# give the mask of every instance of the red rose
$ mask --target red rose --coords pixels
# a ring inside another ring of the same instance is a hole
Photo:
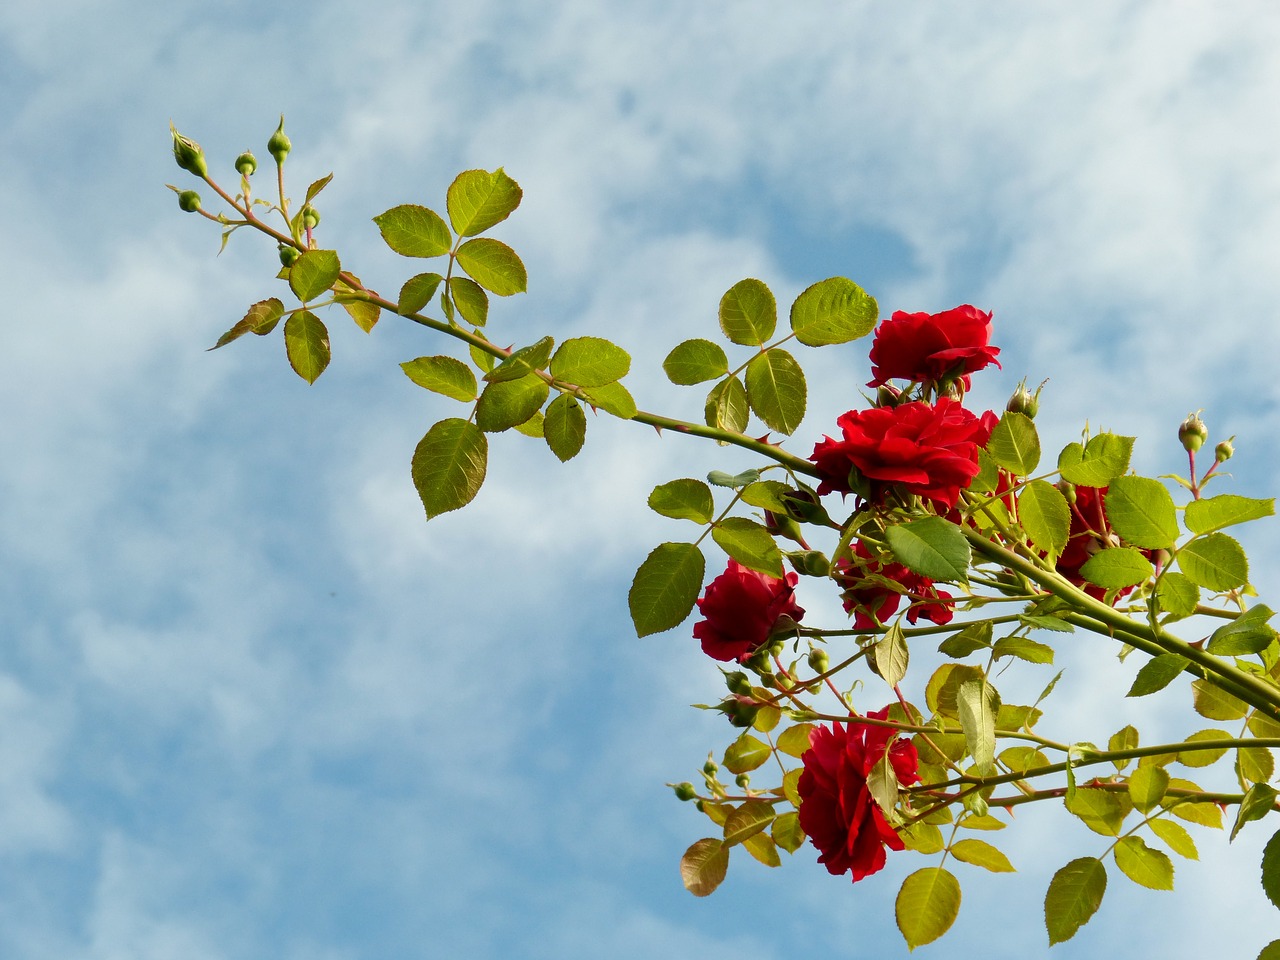
[[[914,573],[900,563],[883,564],[875,560],[863,541],[855,543],[852,561],[842,561],[839,582],[845,587],[842,597],[845,611],[854,615],[854,629],[870,630],[875,628],[877,618],[882,624],[897,611],[901,599],[905,594],[911,602],[906,615],[909,623],[916,624],[921,616],[938,625],[946,624],[953,618],[952,597],[949,593],[937,591],[931,579]],[[894,582],[903,589],[894,589]]]
[[[1107,592],[1105,588],[1088,582],[1080,575],[1080,568],[1099,550],[1120,544],[1120,539],[1112,531],[1104,507],[1104,498],[1108,487],[1075,486],[1075,502],[1071,508],[1071,523],[1068,541],[1057,561],[1056,570],[1095,599],[1103,600]],[[1114,599],[1118,600],[1134,590],[1132,586],[1117,590]],[[1141,551],[1150,558],[1152,551]]]
[[[879,504],[892,486],[934,501],[949,511],[957,503],[960,489],[967,488],[979,471],[978,450],[987,442],[998,418],[989,411],[978,418],[957,401],[945,397],[932,404],[917,400],[899,406],[847,412],[836,420],[843,433],[843,441],[827,437],[817,444],[810,459],[818,466],[822,479],[817,493],[822,494],[835,490],[858,493]],[[866,489],[856,491],[849,481],[852,466],[868,481]]]
[[[1000,348],[990,346],[991,316],[967,304],[938,314],[895,312],[890,319],[879,324],[870,353],[874,378],[867,386],[880,386],[892,378],[917,382],[933,382],[961,377],[966,391],[970,385],[968,374],[979,370],[991,363],[1001,366],[996,358]]]
[[[887,821],[867,786],[867,778],[886,753],[900,784],[918,783],[918,754],[910,741],[896,739],[896,730],[852,722],[845,726],[817,727],[810,733],[810,748],[802,757],[804,768],[798,783],[800,825],[821,855],[819,859],[834,876],[850,871],[854,882],[880,870],[886,863],[885,847],[902,851],[905,845]],[[867,714],[872,719],[886,719],[887,709]]]
[[[805,611],[793,600],[794,589],[799,580],[797,574],[789,573],[782,579],[748,569],[730,559],[726,571],[709,584],[697,605],[704,619],[694,625],[693,636],[700,640],[704,653],[719,661],[743,661],[771,636],[781,617],[788,617],[798,623]]]

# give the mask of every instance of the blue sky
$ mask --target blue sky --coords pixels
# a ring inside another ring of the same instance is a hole
[[[662,784],[692,777],[708,749],[722,750],[730,731],[686,705],[716,697],[716,675],[684,628],[637,642],[624,613],[628,579],[651,545],[680,532],[643,506],[654,483],[746,465],[738,454],[593,419],[585,453],[567,467],[521,436],[496,438],[487,486],[469,510],[425,524],[407,473],[413,444],[450,406],[408,383],[395,365],[441,346],[389,317],[369,337],[333,317],[334,366],[311,388],[288,371],[278,338],[203,352],[253,301],[276,294],[273,248],[241,234],[218,259],[216,231],[175,207],[170,118],[224,169],[287,114],[294,191],[331,170],[321,235],[374,288],[394,291],[412,269],[385,250],[368,218],[401,201],[437,206],[457,170],[502,165],[526,190],[522,209],[496,232],[524,256],[530,294],[495,306],[492,324],[513,341],[599,333],[633,352],[632,389],[646,407],[696,418],[699,400],[664,383],[659,361],[677,340],[711,333],[720,294],[743,276],[766,279],[784,304],[818,278],[848,274],[890,310],[939,310],[969,301],[993,311],[1005,369],[976,379],[974,401],[998,408],[1021,376],[1051,379],[1038,423],[1050,449],[1075,439],[1084,421],[1140,437],[1135,464],[1149,474],[1180,469],[1176,423],[1200,407],[1216,438],[1236,433],[1235,492],[1274,495],[1280,169],[1278,16],[1268,4],[1049,3],[732,5],[551,3],[220,5],[14,1],[0,9],[0,195],[7,322],[0,331],[4,633],[0,654],[0,956],[38,960],[344,960],[422,957],[787,956],[905,957],[891,918],[897,880],[926,861],[908,853],[856,888],[828,876],[805,849],[777,872],[735,860],[724,889],[702,902],[679,887],[678,856],[708,828]],[[1141,891],[1116,874],[1099,916],[1055,956],[1087,957],[1129,935],[1151,954],[1253,956],[1280,928],[1255,882],[1265,823],[1236,839],[1200,834],[1201,863],[1180,865],[1175,894]],[[1050,873],[1101,840],[1049,809],[1025,812],[1001,840],[1019,875],[962,874],[965,902],[953,933],[918,955],[1029,956],[1045,944],[1039,908]],[[1132,719],[1150,741],[1187,734],[1195,721],[1179,696],[1119,703],[1132,673],[1103,641],[1072,637],[1052,718],[1063,739],[1102,739]],[[801,454],[852,404],[867,376],[864,344],[806,355],[811,410],[793,446]],[[1242,531],[1264,597],[1277,576],[1275,527]]]

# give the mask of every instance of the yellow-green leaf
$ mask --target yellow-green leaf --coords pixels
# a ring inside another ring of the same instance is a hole
[[[429,519],[464,506],[474,498],[484,480],[487,462],[487,441],[482,431],[472,422],[456,418],[438,421],[417,444],[412,461],[412,477]]]
[[[1015,870],[1005,854],[990,844],[978,839],[969,838],[954,842],[950,848],[951,855],[959,861],[978,866],[993,872],[1014,872]]]
[[[1107,882],[1105,867],[1098,858],[1084,857],[1072,861],[1056,872],[1050,883],[1045,900],[1045,920],[1051,946],[1071,939],[1082,926],[1088,922],[1098,909],[1104,896]]]
[[[499,296],[508,296],[526,291],[527,285],[527,273],[523,263],[513,249],[501,242],[490,238],[477,238],[466,241],[457,249],[457,263],[482,287]]]
[[[928,867],[911,874],[904,881],[896,898],[895,915],[898,927],[910,949],[935,941],[949,930],[958,915],[961,901],[960,884],[950,872],[940,867]]]
[[[727,871],[729,852],[728,848],[720,839],[704,838],[691,845],[682,858],[680,866],[682,879],[686,889],[695,896],[702,897],[710,895],[723,881]]]
[[[327,329],[321,320],[308,310],[299,310],[286,320],[284,328],[284,338],[288,360],[295,372],[309,383],[313,383],[327,367],[330,361],[330,345]]]

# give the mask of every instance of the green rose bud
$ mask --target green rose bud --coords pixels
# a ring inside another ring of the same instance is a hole
[[[171,132],[173,140],[173,150],[175,161],[179,167],[203,179],[207,177],[207,165],[202,149],[199,144],[181,135],[171,123]]]
[[[1075,485],[1064,479],[1060,479],[1056,485],[1059,490],[1067,501],[1069,505],[1074,505],[1077,499],[1077,495]]]
[[[241,175],[246,177],[250,176],[256,171],[257,165],[256,159],[251,152],[247,151],[237,157],[235,164],[235,168]]]
[[[727,689],[732,693],[749,696],[752,684],[747,674],[741,671],[735,671],[724,674]]]
[[[689,801],[696,798],[696,791],[692,783],[688,782],[684,782],[674,785],[673,790],[678,800],[685,801]]]
[[[717,775],[719,768],[718,764],[713,759],[708,759],[704,764],[702,769],[705,775],[713,778]]]
[[[1215,448],[1215,461],[1218,463],[1223,463],[1232,457],[1234,453],[1234,448],[1232,443],[1234,436],[1226,440],[1218,443]]]
[[[278,247],[279,258],[282,265],[287,268],[292,266],[301,255],[301,251],[289,244],[279,244]]]
[[[876,392],[875,405],[878,407],[893,407],[897,405],[902,393],[900,389],[888,383],[879,386]]]
[[[803,542],[803,535],[797,522],[789,516],[784,514],[780,515],[766,509],[764,514],[765,526],[768,531],[776,536],[781,536],[799,543]]]
[[[313,229],[318,226],[320,219],[320,215],[312,205],[308,204],[303,207],[302,214],[302,221],[304,226],[309,229]]]
[[[830,563],[826,555],[819,551],[809,550],[803,551],[789,552],[785,554],[794,570],[801,575],[807,576],[826,577],[830,570]]]
[[[268,142],[268,150],[278,165],[282,165],[291,149],[291,142],[284,132],[284,118],[282,114],[279,126]]]
[[[1208,438],[1208,432],[1207,427],[1196,412],[1190,415],[1183,421],[1178,430],[1178,437],[1184,449],[1190,452],[1197,452]]]
[[[1033,420],[1038,412],[1038,398],[1044,383],[1033,393],[1027,389],[1025,379],[1019,383],[1015,391],[1006,404],[1006,411],[1024,414]]]
[[[829,656],[826,650],[822,648],[813,648],[808,655],[808,663],[811,669],[820,674],[825,673],[830,667]]]
[[[750,777],[748,773],[742,773],[736,776],[735,781],[738,787],[745,789],[749,787],[750,781]]]
[[[728,702],[728,707],[725,712],[732,726],[739,728],[750,728],[754,723],[759,709],[757,705],[743,703],[736,700]]]
[[[186,212],[198,212],[201,208],[201,199],[198,193],[193,190],[186,190],[178,193],[178,200],[180,209]]]

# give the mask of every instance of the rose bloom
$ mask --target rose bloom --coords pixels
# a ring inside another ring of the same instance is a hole
[[[885,847],[902,851],[904,844],[884,816],[867,787],[867,776],[887,753],[899,783],[908,785],[919,781],[917,749],[908,741],[897,739],[897,732],[887,727],[870,726],[853,721],[845,725],[835,723],[829,727],[817,727],[810,733],[810,748],[802,757],[804,768],[797,785],[801,801],[798,812],[800,825],[821,855],[818,860],[835,876],[851,871],[853,883],[881,869],[886,863]],[[888,716],[887,708],[867,715],[882,720]]]
[[[950,378],[960,377],[967,391],[970,385],[969,374],[994,363],[1001,366],[996,358],[1000,348],[990,346],[991,316],[970,305],[965,305],[937,314],[896,312],[879,326],[869,355],[873,366],[873,379],[867,386],[878,387],[892,378],[917,382],[935,382]]]
[[[1095,552],[1121,542],[1112,531],[1104,510],[1104,498],[1108,487],[1075,486],[1076,501],[1071,510],[1071,523],[1068,541],[1057,561],[1056,570],[1095,599],[1103,600],[1107,592],[1105,588],[1088,582],[1080,575],[1080,569]],[[1127,595],[1135,588],[1131,586],[1116,590],[1114,601]],[[1141,551],[1150,558],[1153,551]]]
[[[794,589],[798,582],[798,575],[790,572],[782,579],[743,567],[731,558],[725,571],[708,585],[697,605],[704,619],[694,625],[693,636],[700,640],[704,653],[719,661],[743,661],[771,636],[780,619],[786,617],[798,623],[805,612],[794,600]]]
[[[913,625],[921,616],[937,625],[947,624],[953,619],[952,594],[936,590],[932,579],[914,573],[900,563],[883,564],[877,561],[862,541],[858,541],[853,549],[854,562],[842,561],[839,579],[844,588],[842,596],[845,612],[854,615],[854,629],[869,630],[876,628],[876,619],[883,623],[896,612],[904,594],[885,584],[883,580],[894,581],[903,587],[910,603],[905,617]]]
[[[822,474],[818,494],[834,491],[863,494],[874,503],[881,503],[892,487],[928,499],[949,510],[955,506],[961,489],[967,488],[979,471],[978,450],[987,442],[998,418],[989,410],[978,418],[958,401],[944,397],[933,404],[918,400],[897,406],[847,412],[836,420],[844,439],[835,440],[828,436],[816,445],[810,458]],[[850,468],[854,466],[869,483],[868,490],[854,491],[849,478]]]

